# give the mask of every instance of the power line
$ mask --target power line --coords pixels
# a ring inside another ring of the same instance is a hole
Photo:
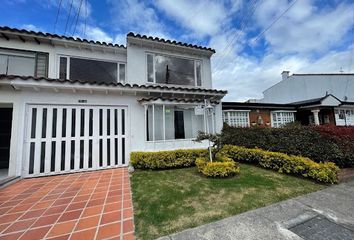
[[[87,16],[87,0],[85,0],[85,13],[84,26],[84,30],[83,37],[86,38],[86,30]]]
[[[59,0],[58,8],[55,21],[54,25],[54,29],[53,31],[55,34],[56,28],[56,27],[59,15],[62,2],[62,0]]]
[[[240,22],[240,30],[236,32],[232,39],[224,49],[222,52],[223,53],[216,66],[214,70],[217,72],[217,69],[224,63],[225,59],[225,58],[232,50],[233,49],[229,47],[240,40],[241,34],[244,30],[248,24],[249,23],[245,20],[249,20],[253,15],[258,6],[257,1],[258,0],[255,0],[251,5],[251,11],[247,12],[249,13],[245,15],[244,14]]]
[[[258,33],[257,37],[252,41],[255,42],[266,32],[271,28],[272,28],[274,24],[278,22],[290,9],[295,5],[298,0],[294,0],[292,4],[280,15],[266,28],[259,34]]]
[[[64,34],[65,36],[67,29],[70,17],[73,4],[73,0],[71,0],[71,2],[68,15],[65,27]]]
[[[76,21],[74,26],[74,30],[72,35],[74,36],[76,31],[76,28],[78,23],[79,15],[80,17],[81,8],[83,0],[80,0],[80,3],[78,11],[76,18]]]

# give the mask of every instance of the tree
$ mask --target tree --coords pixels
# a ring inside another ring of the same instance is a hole
[[[221,134],[212,134],[199,131],[198,134],[197,138],[193,141],[197,142],[201,142],[205,140],[208,140],[209,144],[209,148],[208,146],[209,151],[210,161],[212,162],[215,158],[217,153],[221,150],[222,146],[221,138]],[[212,146],[210,146],[210,144],[212,141]]]

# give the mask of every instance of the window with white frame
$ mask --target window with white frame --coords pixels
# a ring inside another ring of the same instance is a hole
[[[294,112],[290,111],[273,111],[272,113],[271,111],[272,120],[271,118],[272,123],[272,127],[280,127],[288,123],[294,122],[295,120],[295,116]]]
[[[243,111],[238,111],[233,110],[229,111],[223,111],[223,121],[229,125],[229,126],[236,127],[248,127],[250,126],[249,121],[249,110]]]
[[[125,82],[125,76],[126,68],[125,63],[120,63],[109,61],[97,60],[80,58],[74,57],[60,56],[59,61],[59,79],[65,79],[80,80],[92,82],[102,82],[106,83],[119,82]]]
[[[195,112],[194,107],[167,105],[154,104],[145,106],[146,112],[146,131],[147,141],[159,141],[179,139],[192,139],[197,137],[199,131],[207,131],[204,126],[205,126],[205,122],[204,115],[196,115]],[[208,121],[210,129],[215,129],[211,121]],[[213,130],[209,132],[215,132]]]
[[[48,55],[47,53],[27,51],[0,48],[0,74],[13,75],[27,76],[44,77],[48,77]]]
[[[334,114],[335,112],[335,115],[336,125],[343,126],[354,126],[354,109],[346,108],[343,108],[339,109],[335,109]]]
[[[202,86],[202,62],[199,60],[184,58],[173,56],[167,56],[165,55],[148,53],[146,56],[147,66],[147,82],[161,84],[181,85],[190,86]]]

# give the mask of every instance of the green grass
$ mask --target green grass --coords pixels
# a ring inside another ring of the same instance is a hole
[[[132,185],[136,233],[137,239],[155,239],[155,238],[214,221],[250,210],[265,206],[276,202],[324,188],[325,186],[308,180],[282,174],[250,165],[240,164],[241,171],[240,175],[232,178],[222,179],[213,179],[207,178],[199,174],[196,168],[192,168],[158,171],[144,171],[138,170],[133,173],[132,181]]]

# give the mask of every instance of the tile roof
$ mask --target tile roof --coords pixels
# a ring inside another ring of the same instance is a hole
[[[143,102],[150,102],[159,100],[164,101],[169,101],[183,103],[204,103],[204,99],[198,99],[192,98],[194,99],[188,98],[178,98],[172,97],[174,98],[164,97],[151,97],[149,98],[143,98],[138,100],[138,102],[142,103]],[[220,101],[212,100],[211,103],[213,103],[218,104],[219,102]]]
[[[195,45],[186,43],[178,42],[173,40],[173,41],[167,39],[155,37],[138,34],[136,34],[132,32],[131,32],[126,36],[130,37],[142,39],[150,40],[152,41],[165,43],[180,46],[187,47],[197,49],[210,51],[214,53],[215,53],[215,50],[211,48]]]
[[[124,48],[125,49],[126,47],[122,45],[97,41],[90,40],[78,38],[70,37],[67,36],[40,32],[30,31],[23,29],[12,28],[5,26],[0,26],[0,31],[3,32],[7,32],[17,34],[24,34],[31,35],[34,37],[44,37],[50,39],[55,39],[71,41],[82,43],[92,44],[110,47]]]
[[[54,78],[38,77],[27,76],[9,75],[0,74],[0,80],[14,80],[18,79],[25,80],[29,80],[42,81],[62,83],[69,83],[73,84],[76,83],[93,85],[100,86],[110,86],[115,87],[115,86],[127,88],[138,89],[143,89],[164,90],[183,91],[192,92],[190,93],[196,92],[216,94],[223,94],[223,95],[227,94],[227,91],[221,90],[212,89],[208,89],[193,87],[192,88],[186,87],[167,86],[157,85],[143,85],[124,83],[117,83],[113,82],[109,83],[99,82],[92,82],[80,80],[58,79]]]

